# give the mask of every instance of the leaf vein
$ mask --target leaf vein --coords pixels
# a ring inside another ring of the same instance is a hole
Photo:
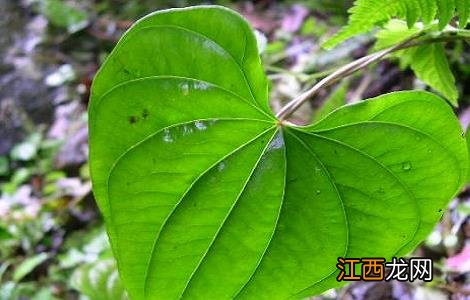
[[[151,253],[150,253],[146,271],[144,278],[144,296],[147,292],[149,282],[148,279],[149,279],[148,274],[151,262],[151,260],[154,255],[155,248],[160,235],[167,223],[167,222],[176,210],[176,209],[198,180],[205,174],[219,163],[237,152],[247,145],[254,141],[274,128],[275,127],[270,127],[254,137],[248,141],[244,143],[215,162],[215,163],[205,170],[193,181],[182,195],[170,213],[166,218],[163,223],[156,237],[152,247]]]

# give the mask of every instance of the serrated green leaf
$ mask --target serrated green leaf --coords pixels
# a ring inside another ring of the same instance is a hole
[[[442,29],[448,24],[453,16],[455,8],[455,4],[454,0],[437,0],[438,11],[439,15],[438,14],[439,24],[439,28]]]
[[[468,21],[470,14],[470,0],[455,0],[455,2],[458,14],[459,14],[459,27],[461,28],[465,28],[468,22]]]
[[[391,18],[390,15],[390,10],[398,14],[399,1],[391,0],[380,1],[370,0],[356,0],[353,6],[349,11],[350,15],[348,25],[343,27],[334,35],[323,43],[322,46],[327,49],[331,49],[340,43],[358,34],[369,31],[378,23],[386,21]]]
[[[445,55],[445,50],[443,46],[439,44],[432,44],[428,45],[424,45],[403,50],[395,53],[394,56],[399,59],[401,68],[411,67],[417,77],[422,81],[444,96],[452,105],[457,106],[458,92],[455,84],[455,80]],[[398,21],[389,24],[387,28],[378,32],[375,48],[380,49],[391,45],[400,41],[402,36],[405,37],[413,34],[413,29],[406,29],[403,22]]]
[[[403,68],[410,66],[418,78],[428,85],[433,88],[444,96],[455,106],[457,106],[458,93],[455,84],[455,80],[450,69],[443,46],[439,44],[432,44],[415,47],[396,52],[393,56],[400,60],[400,66]],[[377,40],[374,46],[375,49],[381,49],[389,47],[398,43],[414,35],[423,30],[417,26],[410,28],[406,26],[405,22],[398,20],[392,20],[381,30],[377,32],[376,36]],[[437,25],[431,25],[424,28],[429,28]]]
[[[470,8],[468,0],[356,0],[352,8],[349,10],[350,16],[348,24],[341,29],[322,45],[326,48],[332,48],[338,44],[356,35],[371,31],[375,26],[385,23],[393,18],[405,19],[410,29],[418,20],[422,20],[426,25],[435,19],[439,19],[439,29],[443,29],[452,19],[457,8],[461,24],[467,24],[468,17],[470,13]]]
[[[401,42],[407,39],[420,32],[422,30],[416,26],[409,28],[405,22],[400,20],[392,20],[386,24],[383,29],[376,33],[376,42],[373,49],[378,50],[383,49],[392,46]]]
[[[410,62],[410,66],[418,78],[447,98],[452,105],[457,106],[458,92],[455,85],[455,79],[450,69],[443,45],[439,44],[429,44],[420,46],[413,50]]]
[[[416,22],[421,15],[422,14],[421,10],[420,1],[407,1],[405,2],[406,12],[406,21],[409,28],[411,28]]]
[[[132,299],[271,299],[302,298],[339,285],[335,265],[339,256],[356,257],[387,257],[403,255],[414,249],[432,229],[441,216],[441,211],[466,181],[468,160],[466,144],[458,121],[449,106],[437,96],[424,92],[406,92],[394,93],[335,110],[313,126],[301,127],[279,124],[268,109],[265,82],[252,31],[241,17],[220,7],[203,7],[159,12],[138,23],[123,38],[95,79],[90,106],[90,166],[95,195],[105,220],[122,281]],[[227,55],[237,58],[237,49],[245,49],[243,57],[253,62],[250,66],[232,62]],[[176,29],[166,23],[179,24]],[[197,30],[207,30],[203,36]]]
[[[420,1],[422,14],[422,18],[425,25],[431,23],[436,15],[437,11],[437,4],[435,0],[422,0],[424,1]]]

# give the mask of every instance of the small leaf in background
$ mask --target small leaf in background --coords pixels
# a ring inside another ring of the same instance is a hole
[[[468,0],[456,0],[455,2],[457,10],[459,17],[459,28],[463,29],[464,28],[465,28],[468,23],[469,18],[470,14],[470,1]]]
[[[463,215],[468,216],[470,216],[470,202],[462,202],[464,203],[459,203],[459,205],[457,207],[457,211]]]
[[[428,247],[435,247],[441,244],[442,240],[442,234],[439,230],[435,230],[426,238],[425,242]]]
[[[12,281],[7,281],[7,282],[0,284],[0,300],[15,300],[19,299],[40,300],[58,300],[53,296],[51,288],[39,288],[31,282],[23,283],[16,283]]]
[[[260,31],[256,30],[253,32],[255,33],[258,49],[258,53],[261,54],[264,52],[267,46],[268,40],[265,34]]]
[[[78,265],[86,261],[86,254],[85,254],[77,249],[73,248],[66,253],[59,256],[59,264],[61,268],[70,268]]]
[[[436,44],[423,45],[410,50],[411,55],[410,62],[410,66],[418,78],[445,97],[453,106],[458,106],[457,100],[458,96],[458,92],[455,83],[455,79],[449,66],[443,45],[435,43]]]
[[[454,0],[437,0],[438,13],[439,25],[439,29],[442,29],[441,30],[449,23],[453,16],[455,8],[455,4]],[[415,0],[405,0],[410,2],[413,1],[417,1]],[[425,0],[428,1],[430,0]]]
[[[45,181],[48,182],[52,182],[56,181],[60,179],[66,178],[66,173],[62,171],[52,171],[48,173],[47,173],[45,177]]]
[[[464,14],[462,9],[465,5],[455,3],[454,0],[357,0],[349,11],[350,15],[348,24],[344,26],[334,35],[322,45],[326,48],[332,48],[350,38],[356,35],[371,31],[377,24],[382,24],[396,17],[406,20],[407,26],[411,28],[417,20],[421,20],[427,25],[434,19],[439,19],[439,30],[443,29],[450,21],[453,17],[456,6],[459,11],[459,18],[466,18],[468,15],[468,6]],[[460,22],[466,23],[468,20],[460,20]]]
[[[3,282],[3,277],[5,273],[11,264],[9,261],[2,261],[2,263],[0,265],[0,283]],[[0,295],[0,299],[4,299],[1,297]]]
[[[392,46],[401,42],[420,32],[422,28],[421,24],[415,24],[413,27],[409,28],[405,22],[397,19],[393,19],[386,24],[383,29],[379,30],[375,35],[376,39],[377,39],[373,49],[378,50],[383,49]]]
[[[32,160],[37,154],[41,141],[42,137],[40,133],[35,133],[30,135],[26,140],[18,144],[13,147],[10,153],[11,158],[15,160],[26,161]]]
[[[74,33],[84,28],[88,25],[88,17],[86,12],[71,5],[72,4],[67,3],[62,0],[41,0],[41,11],[48,20],[54,25],[60,27],[66,28],[69,33]]]
[[[279,54],[284,52],[286,47],[286,45],[283,41],[277,40],[276,41],[268,42],[268,43],[263,53],[266,56],[270,56],[268,57],[275,55],[279,55]]]
[[[316,111],[314,111],[313,118],[312,120],[318,120],[322,118],[334,110],[346,104],[346,96],[348,89],[349,85],[349,81],[344,81],[339,85],[335,89]]]
[[[63,85],[64,83],[72,81],[75,77],[75,72],[73,68],[70,64],[63,64],[65,65],[60,66],[56,71],[48,75],[45,79],[45,84],[52,87],[57,87]]]
[[[15,283],[11,281],[7,281],[9,282],[1,283],[0,286],[0,299],[4,300],[8,300],[15,299],[14,297],[15,291]]]
[[[105,259],[94,263],[84,265],[80,267],[72,274],[71,281],[71,286],[78,291],[89,298],[91,300],[123,300],[128,299],[119,277],[114,259]]]
[[[70,268],[95,262],[102,258],[106,258],[112,256],[107,234],[103,228],[98,228],[88,232],[75,233],[70,240],[66,247],[68,251],[58,256],[59,264],[60,268]]]
[[[90,178],[89,164],[88,162],[86,163],[80,167],[79,172],[80,178],[89,180]]]
[[[49,288],[41,288],[40,290],[31,297],[31,300],[59,300],[53,295],[53,291]]]
[[[8,158],[4,156],[0,156],[0,176],[4,176],[8,174],[9,170],[9,163]]]
[[[301,34],[305,36],[306,35],[314,35],[318,26],[317,21],[316,23],[315,18],[308,18],[303,24],[301,30]]]
[[[23,261],[16,267],[14,272],[13,275],[13,279],[16,283],[20,281],[27,275],[31,272],[38,266],[46,260],[49,258],[48,254],[43,252],[34,256],[29,257]]]
[[[3,194],[4,193],[10,195],[14,194],[19,185],[20,185],[29,179],[32,174],[31,170],[27,168],[17,168],[19,169],[15,170],[9,182],[5,183],[1,185]]]
[[[12,236],[7,229],[2,226],[0,226],[0,240],[3,240],[10,239]]]
[[[27,168],[20,168],[16,170],[11,179],[11,182],[16,183],[14,184],[18,185],[22,183],[28,179],[31,175],[31,171]]]
[[[409,66],[414,72],[417,78],[444,96],[452,105],[457,106],[458,91],[455,84],[455,80],[451,70],[442,44],[435,43],[435,44],[424,45],[395,52],[393,56],[399,59],[401,68]],[[373,49],[382,49],[398,43],[416,34],[425,29],[419,22],[409,29],[404,21],[396,20],[391,20],[385,27],[376,34],[377,41]],[[425,27],[429,29],[436,26],[435,24]]]
[[[30,143],[22,143],[17,145],[13,148],[11,153],[11,157],[16,160],[21,160],[25,161],[30,160],[36,155],[37,151],[37,147]]]

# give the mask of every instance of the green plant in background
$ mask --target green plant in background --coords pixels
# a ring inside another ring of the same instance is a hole
[[[465,39],[470,38],[470,31],[464,29],[468,22],[470,14],[470,2],[465,0],[433,0],[429,1],[417,0],[383,1],[371,0],[358,0],[350,10],[351,16],[347,25],[322,45],[327,48],[332,48],[342,42],[359,34],[369,32],[378,26],[380,29],[376,34],[377,41],[374,49],[382,49],[402,43],[407,49],[399,51],[394,55],[399,59],[402,67],[410,67],[418,78],[448,99],[453,105],[457,106],[458,93],[453,75],[446,56],[444,46],[435,41],[451,41],[458,37]],[[455,12],[458,16],[457,26],[453,19]],[[396,17],[407,20],[403,21],[395,18]]]
[[[88,25],[88,16],[86,12],[61,0],[36,0],[39,5],[39,10],[53,25],[67,29],[67,32],[74,33],[84,28]]]
[[[124,300],[128,298],[120,281],[114,259],[109,258],[107,259],[103,259],[96,262],[87,264],[80,267],[73,273],[71,280],[71,286],[90,299],[101,300]]]
[[[330,48],[345,40],[358,34],[367,32],[371,30],[378,24],[383,24],[395,17],[406,19],[408,27],[412,27],[418,20],[421,20],[427,25],[431,24],[434,20],[438,19],[438,27],[442,30],[452,19],[456,10],[459,17],[459,28],[465,28],[470,14],[470,2],[466,0],[367,0],[356,0],[353,7],[350,10],[349,24],[326,42],[324,46]]]
[[[458,121],[447,103],[433,94],[417,91],[397,92],[336,109],[312,125],[296,126],[286,121],[290,114],[322,87],[327,86],[397,50],[412,46],[410,41],[430,42],[421,34],[412,36],[392,46],[340,68],[287,105],[275,117],[269,108],[267,82],[259,57],[255,36],[246,21],[231,10],[213,5],[156,12],[140,20],[124,35],[95,78],[89,107],[90,165],[95,196],[104,218],[123,284],[132,299],[212,299],[255,298],[269,299],[302,298],[338,286],[336,265],[337,257],[389,257],[406,255],[424,239],[440,218],[449,200],[461,189],[467,178],[467,145]]]
[[[400,62],[402,68],[409,67],[414,71],[415,75],[425,83],[444,96],[455,106],[457,106],[458,92],[455,84],[455,80],[451,70],[445,52],[444,45],[436,43],[428,44],[423,44],[397,52],[394,55]],[[385,27],[376,34],[377,40],[375,47],[377,49],[381,49],[389,47],[415,35],[427,32],[426,35],[433,35],[439,32],[436,24],[426,27],[421,24],[408,28],[404,21],[396,20],[391,20]],[[459,31],[455,29],[450,29],[449,32],[453,30]]]

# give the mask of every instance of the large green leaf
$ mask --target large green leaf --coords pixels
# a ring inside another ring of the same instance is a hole
[[[266,80],[258,57],[255,38],[246,22],[236,14],[221,7],[196,7],[158,12],[141,20],[124,36],[95,79],[90,107],[90,163],[95,196],[105,219],[122,281],[132,299],[220,299],[243,298],[270,299],[301,298],[338,285],[335,266],[338,256],[358,257],[371,256],[389,257],[408,253],[431,231],[449,201],[467,179],[467,150],[460,126],[450,107],[436,96],[425,92],[398,92],[338,109],[310,127],[295,127],[278,122],[267,108]]]

